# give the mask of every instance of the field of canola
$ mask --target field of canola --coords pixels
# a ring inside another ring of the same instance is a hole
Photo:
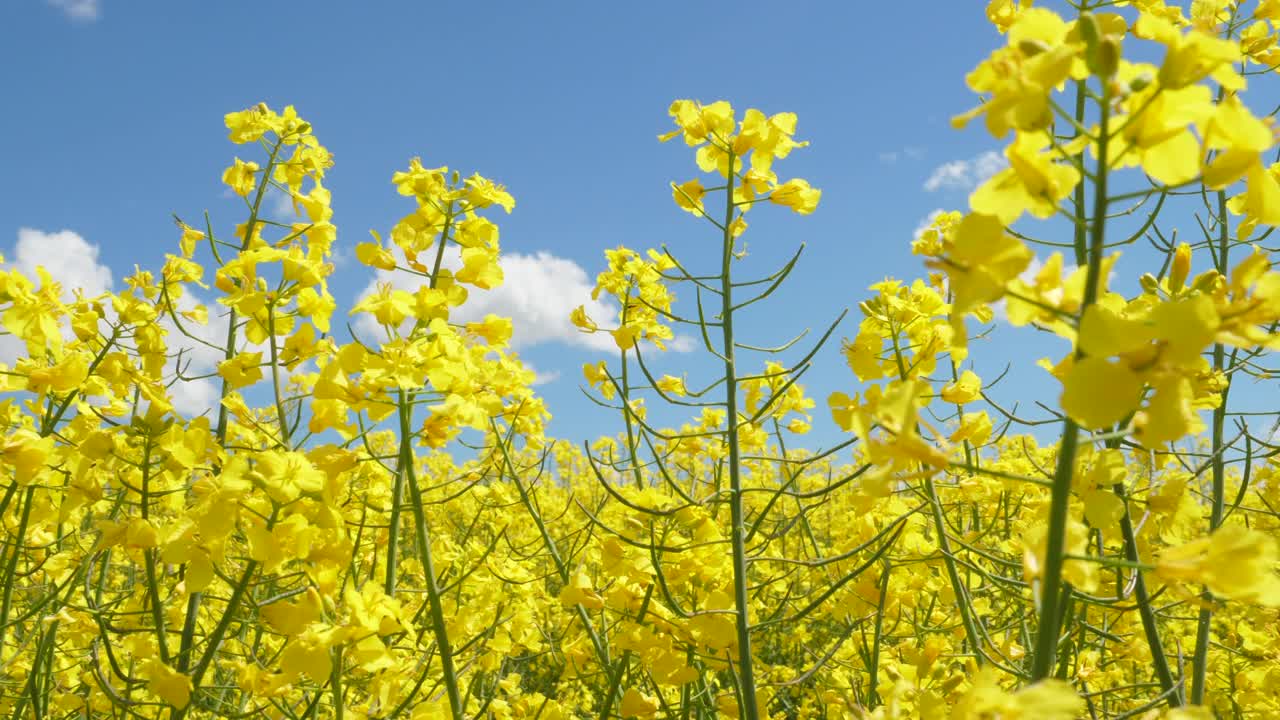
[[[688,163],[672,167],[672,199],[721,251],[712,267],[687,266],[679,250],[608,250],[595,292],[621,309],[616,317],[572,316],[581,331],[611,334],[617,354],[582,371],[613,431],[593,440],[549,438],[532,374],[508,348],[511,321],[449,322],[472,289],[501,285],[498,223],[516,200],[495,180],[412,161],[391,178],[407,209],[387,237],[354,245],[362,265],[416,275],[416,291],[383,286],[341,309],[327,288],[337,237],[324,180],[334,162],[313,128],[294,111],[260,105],[225,116],[237,155],[222,179],[245,203],[242,218],[186,218],[159,271],[138,270],[120,291],[92,297],[5,264],[0,275],[0,318],[25,353],[0,371],[0,712],[11,718],[408,718],[412,720],[622,718],[1208,719],[1280,717],[1280,579],[1276,574],[1280,499],[1275,373],[1280,284],[1268,240],[1280,217],[1276,125],[1248,100],[1276,79],[1280,1],[1079,1],[1069,16],[1016,0],[994,0],[985,11],[1007,40],[966,76],[975,105],[952,122],[1001,141],[1008,165],[914,239],[920,277],[872,285],[845,322],[789,343],[745,319],[786,280],[795,260],[762,277],[737,270],[751,213],[810,213],[832,199],[784,170],[790,152],[807,152],[794,115],[678,99],[662,141],[688,147]],[[1068,350],[1044,363],[1045,407],[1013,410],[984,392],[1003,363],[972,342],[994,323],[1057,336]],[[182,359],[197,344],[217,349],[220,402],[195,418],[172,409],[174,384],[194,381]],[[656,376],[647,364],[677,332],[695,337],[712,377]],[[815,354],[844,353],[848,384],[813,395],[800,380]],[[848,438],[834,447],[804,449],[811,425],[835,422]],[[261,210],[268,191],[292,195],[295,221],[276,223]],[[377,336],[352,335],[347,313],[374,318]],[[688,420],[662,427],[647,418],[657,406]],[[191,301],[195,288],[218,297],[209,307]]]

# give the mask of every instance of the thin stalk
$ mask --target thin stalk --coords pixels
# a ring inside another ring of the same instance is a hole
[[[1068,417],[1064,421],[1052,488],[1045,561],[1041,590],[1038,631],[1036,635],[1031,674],[1033,682],[1051,677],[1057,656],[1063,599],[1063,570],[1065,558],[1066,531],[1079,428],[1075,421]],[[1093,216],[1089,228],[1088,266],[1084,296],[1080,309],[1080,317],[1096,301],[1100,280],[1102,255],[1104,248],[1107,204],[1108,153],[1110,109],[1104,80],[1104,95],[1100,104],[1098,150],[1097,155],[1099,159],[1094,188]],[[1076,359],[1083,357],[1077,348]]]
[[[1227,410],[1227,397],[1230,387],[1230,377],[1228,373],[1220,402],[1213,410],[1212,428],[1210,533],[1222,525],[1225,497],[1225,466],[1224,427]],[[1211,632],[1213,594],[1206,588],[1201,594],[1202,605],[1197,620],[1196,643],[1192,664],[1192,688],[1190,702],[1194,705],[1203,705],[1207,682],[1208,648],[1211,642]],[[1228,270],[1229,230],[1225,190],[1217,192],[1218,208],[1218,249],[1216,256],[1218,272],[1225,276]],[[1226,365],[1225,348],[1222,343],[1215,343],[1213,351],[1213,366],[1216,373],[1222,373]]]
[[[971,605],[968,589],[960,577],[947,533],[941,504],[932,475],[925,476],[925,489],[930,503],[933,521],[939,549],[943,556],[944,565],[959,609],[968,644],[974,653],[975,660],[980,667],[985,659],[985,653],[980,642],[978,630],[971,612]]]
[[[869,709],[874,709],[880,702],[877,689],[879,664],[883,634],[884,614],[889,585],[891,570],[891,563],[887,559],[885,562],[877,609],[874,633],[873,646],[869,671],[869,682],[867,702]]]
[[[0,657],[3,657],[3,649],[9,624],[9,614],[11,609],[13,592],[17,582],[16,568],[25,543],[25,538],[33,503],[34,486],[28,486],[22,500],[22,507],[19,524],[16,530],[12,553],[7,560],[4,575],[0,577],[3,581],[3,593],[0,597]]]
[[[384,592],[390,597],[394,597],[396,588],[399,548],[399,538],[401,522],[404,481],[404,474],[402,470],[395,475],[388,532],[387,558],[384,585]],[[453,219],[453,204],[451,200],[447,208],[431,273],[428,283],[431,289],[436,289]],[[414,325],[416,331],[420,321]]]
[[[186,672],[189,668],[203,592],[194,592],[189,595],[177,661],[179,672]],[[281,145],[278,141],[270,153],[266,167],[263,172],[263,180],[256,193],[240,249],[241,254],[248,249],[257,222],[260,209]],[[224,377],[220,383],[219,401],[217,407],[218,417],[215,431],[216,447],[225,448],[229,421],[229,411],[224,402],[230,392],[229,382]],[[238,312],[232,307],[228,312],[228,326],[223,348],[223,361],[230,361],[236,354]],[[221,262],[211,225],[207,225],[210,246],[217,260]],[[220,469],[216,464],[213,469],[215,473]]]
[[[736,179],[732,170],[735,158],[731,152],[728,162],[729,169],[722,242],[721,294],[722,300],[721,313],[727,422],[727,441],[729,453],[727,469],[730,483],[731,531],[737,635],[739,660],[738,677],[741,694],[740,717],[746,720],[759,720],[751,645],[744,509],[740,464],[740,452],[738,436],[737,377],[735,361],[734,314],[732,297],[733,285],[731,277],[734,245],[734,239],[731,229],[735,207],[733,199],[733,186]]]
[[[399,395],[400,447],[400,461],[410,496],[410,505],[414,518],[415,538],[423,568],[433,633],[435,637],[437,650],[441,660],[441,668],[452,717],[456,720],[463,720],[465,716],[453,655],[453,651],[443,613],[440,589],[438,585],[428,537],[428,531],[422,495],[417,483],[411,444],[411,405],[403,390]]]

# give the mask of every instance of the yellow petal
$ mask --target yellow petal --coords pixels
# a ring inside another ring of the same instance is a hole
[[[1061,403],[1068,415],[1082,426],[1089,429],[1102,429],[1118,423],[1136,409],[1141,399],[1143,384],[1137,374],[1122,364],[1114,363],[1099,357],[1086,357],[1076,361],[1065,377]]]

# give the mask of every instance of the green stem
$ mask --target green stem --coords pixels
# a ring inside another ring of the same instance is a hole
[[[1214,408],[1212,423],[1210,533],[1222,526],[1225,498],[1225,466],[1224,429],[1230,380],[1229,374],[1218,406]],[[1192,688],[1190,702],[1195,705],[1203,705],[1207,682],[1208,649],[1211,642],[1211,632],[1213,594],[1207,588],[1201,592],[1202,605],[1197,620],[1196,642],[1192,667]],[[1219,191],[1217,195],[1218,203],[1218,234],[1217,271],[1225,276],[1228,270],[1229,231],[1225,191]],[[1225,366],[1225,346],[1221,343],[1215,343],[1213,351],[1213,367],[1215,372],[1221,374]]]
[[[195,592],[189,596],[177,662],[179,671],[186,672],[189,668],[203,592]],[[241,243],[240,252],[244,252],[248,249],[258,218],[259,210],[271,177],[281,145],[278,141],[271,152],[253,203],[246,228],[246,233]],[[229,421],[229,410],[223,402],[231,391],[228,382],[224,377],[220,385],[217,422],[215,430],[216,446],[220,448],[225,447]],[[238,313],[232,307],[228,312],[228,325],[224,348],[223,360],[228,361],[236,356],[236,348]],[[217,252],[217,242],[209,225],[208,239],[216,259],[221,260]],[[221,468],[214,466],[215,473]]]
[[[160,660],[167,665],[169,661],[169,655],[163,610],[160,599],[156,570],[157,552],[149,547],[144,553],[144,559],[148,598],[156,634]],[[145,438],[142,466],[141,505],[141,516],[144,521],[149,520],[149,506],[150,502],[149,491],[152,445],[151,438]]]
[[[388,533],[387,558],[383,591],[390,597],[394,597],[396,587],[399,550],[399,540],[402,512],[402,503],[404,488],[404,474],[402,469],[395,476]],[[445,250],[453,220],[453,201],[450,202],[446,209],[445,217],[428,286],[433,290],[437,287]],[[415,332],[421,325],[420,319],[415,325]]]
[[[759,720],[751,645],[745,528],[744,505],[740,467],[740,452],[738,435],[737,378],[735,362],[734,311],[732,299],[733,288],[731,266],[734,256],[734,238],[731,231],[735,207],[733,197],[734,174],[732,170],[735,157],[730,153],[724,225],[722,240],[722,264],[721,277],[723,349],[727,420],[728,468],[730,484],[731,531],[738,654],[738,677],[741,694],[740,717],[744,720]]]
[[[1173,692],[1174,680],[1163,645],[1154,610],[1142,571],[1136,571],[1134,596],[1143,626],[1145,636],[1152,655],[1154,669],[1162,691],[1166,696],[1166,700],[1170,707],[1177,707],[1181,704],[1179,693]],[[1129,514],[1127,497],[1122,485],[1115,485],[1115,491],[1126,504],[1120,522],[1126,559],[1135,563],[1139,561],[1138,549],[1132,520]]]
[[[873,645],[869,670],[869,682],[867,698],[868,709],[874,710],[880,703],[880,699],[878,695],[878,674],[882,643],[885,608],[888,592],[891,569],[890,561],[886,560],[882,577],[874,631]],[[981,652],[977,655],[981,659]]]
[[[279,426],[279,443],[286,449],[290,449],[290,432],[280,384],[277,338],[275,332],[275,298],[267,304],[268,322],[269,348],[273,397]]]
[[[16,570],[18,562],[25,544],[25,538],[33,503],[34,486],[28,486],[22,500],[22,510],[11,553],[6,564],[4,575],[0,578],[3,582],[3,594],[0,598],[0,658],[3,658],[3,649],[7,632],[14,588],[17,584]]]
[[[423,568],[432,626],[452,716],[456,720],[463,720],[465,716],[454,662],[453,651],[446,625],[428,535],[428,531],[422,494],[417,482],[411,443],[411,408],[405,392],[401,390],[399,398],[400,442],[400,463],[410,495],[410,504],[414,519],[415,539]]]
[[[971,612],[971,603],[968,589],[960,577],[947,533],[941,504],[932,475],[925,476],[925,487],[930,503],[935,531],[938,536],[938,544],[959,611],[969,647],[973,650],[976,663],[981,666],[985,659],[985,654],[980,642],[978,630]]]
[[[343,673],[343,648],[339,646],[333,649],[333,664],[330,682],[334,716],[335,720],[343,720],[345,712],[342,681]]]
[[[1040,591],[1039,627],[1036,636],[1031,675],[1032,682],[1051,677],[1057,656],[1063,601],[1063,575],[1068,514],[1079,427],[1069,416],[1064,421],[1052,489],[1043,579]],[[1107,205],[1108,154],[1110,109],[1108,98],[1104,95],[1100,107],[1098,150],[1097,155],[1099,159],[1094,188],[1093,216],[1089,228],[1088,268],[1080,316],[1096,301],[1100,280],[1102,255],[1104,248]],[[1077,348],[1076,360],[1083,357]]]

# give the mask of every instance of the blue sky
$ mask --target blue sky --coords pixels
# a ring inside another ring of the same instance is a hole
[[[805,383],[817,400],[816,440],[835,437],[824,403],[828,392],[858,387],[839,357],[838,337],[854,334],[866,286],[887,276],[914,278],[924,271],[908,249],[913,230],[935,208],[963,208],[977,157],[1000,146],[978,127],[953,131],[947,119],[976,103],[962,76],[1002,40],[983,18],[982,2],[828,2],[438,3],[132,2],[124,0],[10,0],[0,5],[0,58],[8,111],[0,114],[0,249],[12,262],[20,227],[48,233],[69,230],[98,249],[118,288],[135,263],[156,269],[177,243],[170,212],[197,219],[206,208],[224,232],[244,218],[236,200],[227,198],[219,177],[234,155],[253,151],[229,143],[221,117],[257,102],[296,106],[337,160],[327,179],[345,256],[375,228],[385,231],[410,208],[389,181],[414,156],[505,182],[518,201],[513,215],[499,218],[504,252],[534,257],[539,251],[579,266],[590,279],[602,268],[604,248],[668,246],[689,258],[715,241],[702,224],[673,206],[668,182],[697,175],[691,152],[678,142],[660,146],[655,135],[670,128],[666,107],[674,98],[726,99],[738,106],[799,113],[799,137],[813,143],[778,165],[782,177],[802,176],[824,191],[822,206],[808,218],[772,206],[753,213],[745,275],[766,271],[804,240],[807,254],[779,299],[750,318],[750,341],[766,345],[827,322],[847,306],[854,310]],[[608,356],[548,332],[530,339],[520,353],[551,381],[539,386],[556,416],[553,432],[581,440],[616,422],[579,395],[581,363]],[[977,352],[979,374],[995,376],[1006,360],[1026,355],[1025,333]],[[331,285],[340,304],[350,307],[372,274],[348,259]],[[936,169],[951,162],[950,180],[929,192],[924,186]],[[677,375],[692,359],[673,354],[660,367]]]

